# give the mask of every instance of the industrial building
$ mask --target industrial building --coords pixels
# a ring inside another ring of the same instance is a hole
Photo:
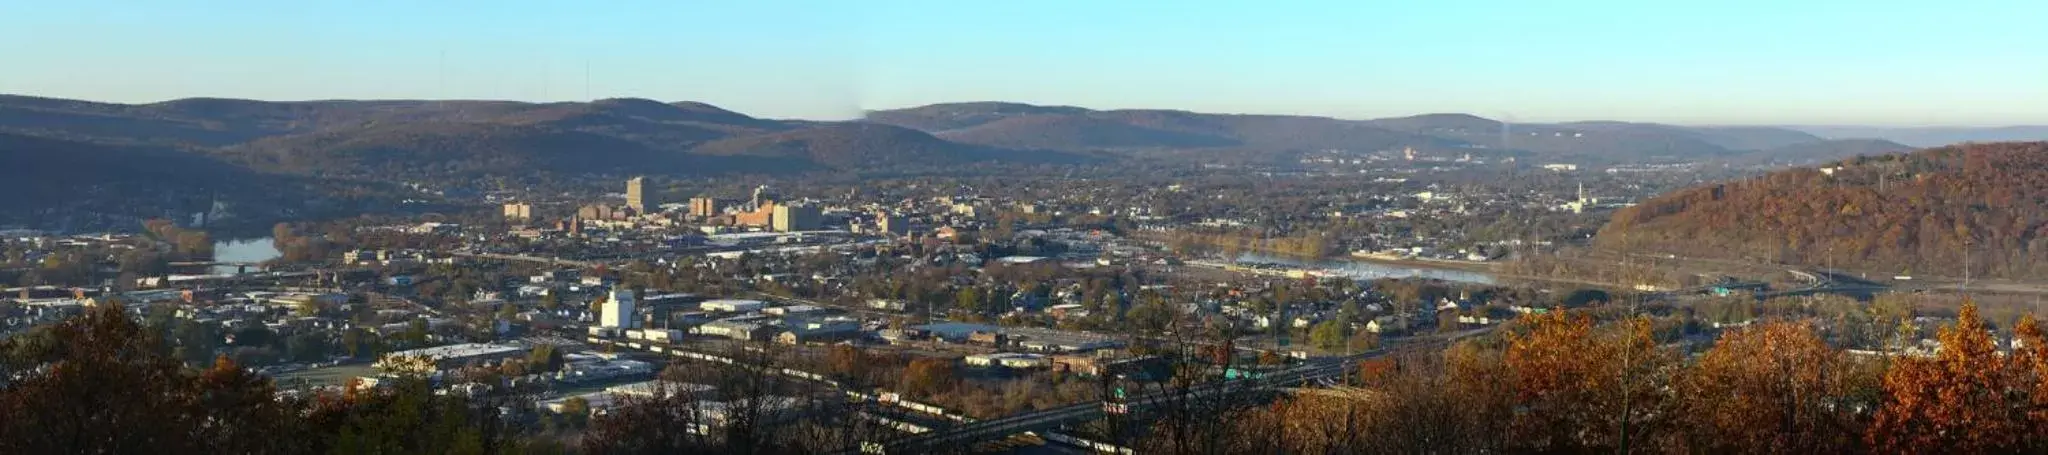
[[[635,294],[629,290],[613,289],[602,307],[602,314],[599,322],[602,327],[618,329],[630,329],[637,328],[639,319],[635,307],[636,303]]]
[[[776,337],[777,341],[782,344],[795,345],[815,343],[826,343],[846,340],[860,337],[863,332],[859,324],[852,321],[814,321],[791,327]]]
[[[695,328],[695,332],[699,335],[713,337],[719,337],[745,341],[766,341],[780,328],[754,321],[728,319],[709,322]]]
[[[700,304],[699,308],[705,311],[732,313],[749,313],[763,310],[769,305],[765,302],[757,300],[739,299],[715,299],[706,301]]]
[[[526,355],[527,349],[519,346],[498,344],[468,343],[407,350],[389,353],[383,356],[374,366],[379,369],[387,371],[399,371],[421,373],[431,373],[428,368],[442,370],[462,367],[472,362],[491,362],[509,358],[518,358]]]

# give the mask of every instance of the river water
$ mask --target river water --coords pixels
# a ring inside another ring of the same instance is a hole
[[[281,256],[281,252],[276,249],[272,238],[268,237],[261,238],[225,240],[217,241],[214,245],[214,259],[218,262],[261,262],[276,258]],[[239,267],[223,265],[214,267],[209,271],[214,274],[235,274]],[[261,267],[251,266],[246,269],[250,272],[261,271]]]
[[[1469,271],[1439,268],[1417,265],[1395,265],[1339,258],[1305,261],[1299,259],[1253,253],[1248,253],[1239,257],[1240,262],[1272,263],[1293,266],[1312,266],[1340,273],[1355,280],[1363,281],[1385,278],[1424,278],[1480,284],[1496,284],[1496,279],[1489,274]]]

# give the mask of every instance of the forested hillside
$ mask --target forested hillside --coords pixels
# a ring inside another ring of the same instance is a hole
[[[1819,167],[1778,172],[1749,180],[1700,187],[1672,193],[1617,212],[1597,236],[1600,246],[1710,257],[1725,257],[1860,269],[1872,271],[1962,276],[1966,266],[1979,276],[2040,278],[2048,273],[2048,143],[1963,144],[1907,154],[1856,158]]]

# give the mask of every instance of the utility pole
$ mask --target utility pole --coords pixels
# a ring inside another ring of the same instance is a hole
[[[1631,295],[1628,313],[1629,320],[1627,321],[1630,332],[1624,340],[1624,355],[1622,369],[1622,385],[1621,389],[1623,408],[1621,415],[1621,419],[1619,439],[1619,452],[1623,454],[1630,454],[1630,424],[1632,420],[1632,374],[1634,330],[1635,319],[1640,301],[1639,295]]]

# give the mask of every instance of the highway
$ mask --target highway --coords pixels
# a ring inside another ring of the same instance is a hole
[[[998,440],[1022,433],[1046,431],[1101,418],[1105,404],[1092,402],[970,423],[943,430],[915,434],[894,440],[868,444],[863,447],[843,450],[845,454],[928,453],[938,449],[964,447],[983,442]],[[1394,350],[1389,348],[1347,356],[1313,359],[1304,364],[1271,373],[1256,379],[1227,380],[1199,385],[1186,390],[1163,391],[1126,399],[1124,403],[1134,409],[1143,409],[1165,403],[1228,392],[1257,390],[1313,383],[1322,380],[1343,377],[1358,361],[1386,355]],[[1434,346],[1491,331],[1491,326],[1437,337],[1414,340],[1411,344],[1422,346]]]
[[[847,389],[837,381],[829,379],[826,375],[790,368],[766,369],[770,373],[818,383],[829,387],[853,399],[892,406],[908,412],[920,413],[946,421],[970,424],[978,421],[961,413],[931,405],[893,398],[885,399],[878,395],[863,391]],[[733,359],[716,354],[691,350],[667,344],[641,340],[617,340],[592,337],[586,337],[586,341],[595,344],[626,348],[692,360],[737,365]],[[1047,431],[1037,434],[1049,440],[1073,446],[1117,453],[1128,453],[1128,450],[1095,441]],[[897,429],[914,433],[925,433],[933,430],[928,427],[863,412],[863,417],[883,423]],[[574,337],[580,326],[570,326],[559,332],[562,336]]]
[[[945,430],[921,433],[881,443],[880,453],[926,453],[945,448],[964,447],[983,442],[999,440],[1021,433],[1053,430],[1063,426],[1082,423],[1100,418],[1104,410],[1104,403],[1089,402],[1041,411],[969,423]],[[1234,391],[1258,390],[1280,386],[1300,384],[1341,376],[1356,360],[1384,354],[1383,350],[1351,357],[1299,366],[1273,373],[1263,378],[1215,382],[1199,385],[1184,391],[1165,391],[1126,399],[1124,403],[1135,409],[1145,409],[1164,403]],[[870,445],[863,450],[851,449],[842,453],[876,453],[877,447]]]
[[[600,262],[572,260],[563,259],[556,257],[546,257],[490,253],[473,253],[457,251],[450,254],[454,256],[512,261],[529,262],[573,266],[577,267],[590,268],[608,265]]]

